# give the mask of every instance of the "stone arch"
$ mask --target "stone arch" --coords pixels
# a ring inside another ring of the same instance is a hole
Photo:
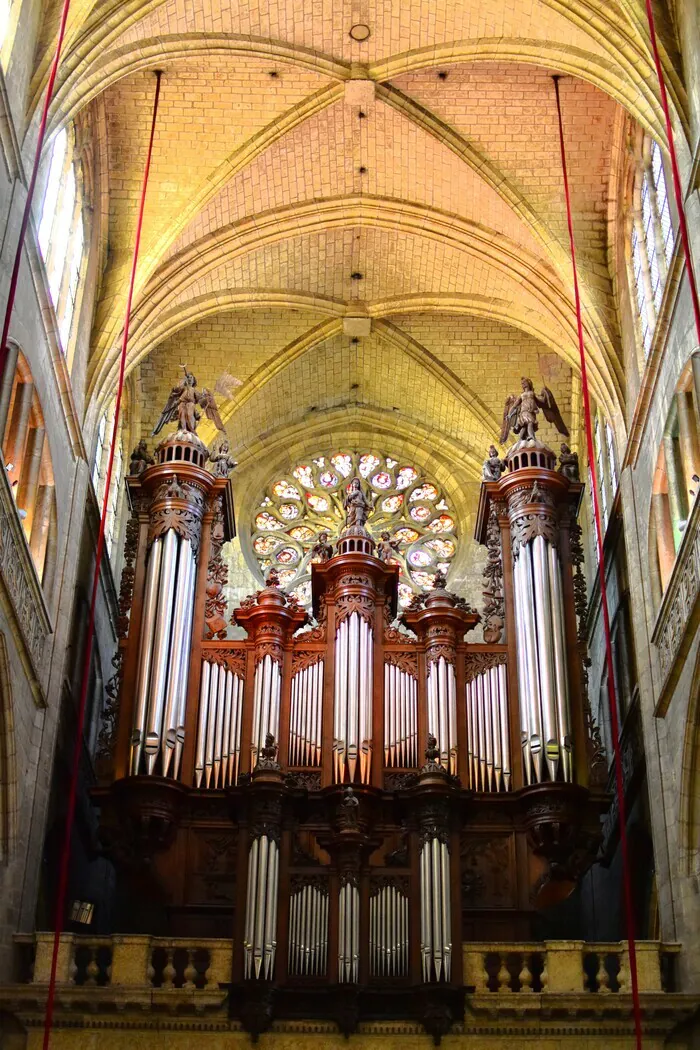
[[[0,633],[0,864],[6,864],[13,852],[16,833],[17,789],[15,743],[13,713],[11,675],[4,635]]]

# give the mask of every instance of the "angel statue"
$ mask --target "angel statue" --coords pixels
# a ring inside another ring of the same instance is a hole
[[[553,394],[547,387],[543,387],[539,397],[535,392],[530,378],[522,377],[522,392],[518,395],[511,395],[505,401],[502,430],[500,440],[502,444],[506,442],[511,429],[517,434],[522,434],[521,440],[535,441],[535,434],[538,428],[537,415],[541,409],[547,421],[553,424],[563,436],[568,437],[569,433],[563,421]]]
[[[356,527],[363,529],[365,525],[372,507],[362,491],[361,483],[359,477],[354,477],[351,481],[346,493],[343,504],[346,515],[345,529]]]
[[[213,395],[208,389],[202,388],[199,392],[195,389],[197,385],[195,376],[183,365],[184,377],[179,384],[173,387],[165,407],[152,433],[157,435],[165,425],[177,419],[179,430],[195,433],[199,421],[202,415],[201,408],[206,417],[214,422],[218,430],[225,432]]]

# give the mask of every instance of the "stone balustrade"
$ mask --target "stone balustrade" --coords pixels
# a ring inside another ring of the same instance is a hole
[[[60,939],[57,973],[57,984],[79,988],[112,988],[182,990],[199,993],[213,992],[231,981],[232,943],[227,939],[162,938],[134,935],[99,937],[63,934]],[[554,941],[526,943],[464,943],[463,948],[465,986],[475,996],[544,995],[616,995],[630,993],[629,956],[627,942],[597,943],[578,941]],[[658,994],[668,991],[668,963],[681,947],[654,941],[637,941],[636,948],[640,992]],[[34,936],[20,935],[16,939],[19,944],[35,950],[31,979],[33,985],[49,983],[54,936],[50,933],[38,933]]]
[[[468,943],[463,945],[465,986],[478,996],[507,996],[516,994],[569,995],[592,994],[604,996],[630,993],[629,953],[626,941],[614,943],[596,943],[580,941],[553,941],[538,943]],[[679,945],[665,945],[657,941],[637,941],[636,946],[640,993],[661,993],[668,991],[666,974],[671,957],[681,949]]]

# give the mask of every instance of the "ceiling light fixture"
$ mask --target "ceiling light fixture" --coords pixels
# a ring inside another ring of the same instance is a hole
[[[357,42],[365,42],[371,35],[370,27],[363,23],[353,24],[349,31],[349,34],[352,39]]]

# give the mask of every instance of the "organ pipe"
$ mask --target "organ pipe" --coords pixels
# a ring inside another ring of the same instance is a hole
[[[389,663],[385,663],[384,688],[384,747],[385,765],[393,767],[415,767],[418,763],[417,730],[417,681],[415,676]]]
[[[334,704],[334,778],[337,782],[354,781],[358,772],[360,783],[369,783],[371,764],[372,742],[372,694],[373,638],[371,627],[357,612],[353,612],[339,623],[336,638]]]
[[[237,784],[240,762],[241,736],[243,698],[243,679],[230,670],[203,659],[200,686],[199,718],[195,759],[195,785],[201,789],[203,779],[205,788],[223,788]]]
[[[370,899],[370,972],[373,977],[402,977],[408,974],[409,945],[408,936],[408,897],[396,885],[384,885]]]
[[[279,663],[266,653],[258,662],[255,669],[253,723],[251,747],[251,766],[254,768],[261,750],[264,746],[266,737],[269,732],[278,740],[281,686],[281,673]]]
[[[248,875],[244,943],[244,972],[247,979],[272,979],[276,949],[276,934],[279,864],[278,842],[264,834],[255,838],[251,844],[248,861]]]
[[[193,610],[196,563],[190,542],[170,528],[165,534],[153,540],[148,562],[136,687],[130,769],[132,775],[142,772],[142,756],[145,756],[145,771],[152,775],[160,755],[162,775],[177,776],[184,740],[184,720]]]
[[[428,732],[436,737],[440,754],[439,762],[448,772],[455,774],[457,770],[457,753],[456,682],[454,666],[441,655],[437,659],[430,662],[427,683],[428,713]]]
[[[556,780],[560,777],[566,781],[573,780],[573,768],[561,572],[557,549],[544,537],[538,534],[528,543],[521,545],[514,566],[514,585],[521,729],[524,765],[527,784],[545,779]]]
[[[359,975],[359,908],[360,904],[359,889],[352,881],[346,880],[341,885],[339,896],[339,941],[338,954],[340,983],[357,983]]]
[[[467,751],[467,771],[470,789],[485,792],[510,790],[511,776],[510,736],[508,718],[508,704],[505,663],[486,669],[466,683]]]
[[[324,976],[327,968],[328,926],[329,897],[327,889],[307,883],[291,895],[290,904],[288,963],[289,973],[298,976]]]
[[[425,982],[450,981],[452,948],[450,882],[450,860],[448,846],[437,837],[427,838],[421,847],[420,860],[421,946],[422,977]]]
[[[321,766],[321,736],[324,662],[321,660],[296,672],[292,678],[290,712],[289,764],[293,766]]]

